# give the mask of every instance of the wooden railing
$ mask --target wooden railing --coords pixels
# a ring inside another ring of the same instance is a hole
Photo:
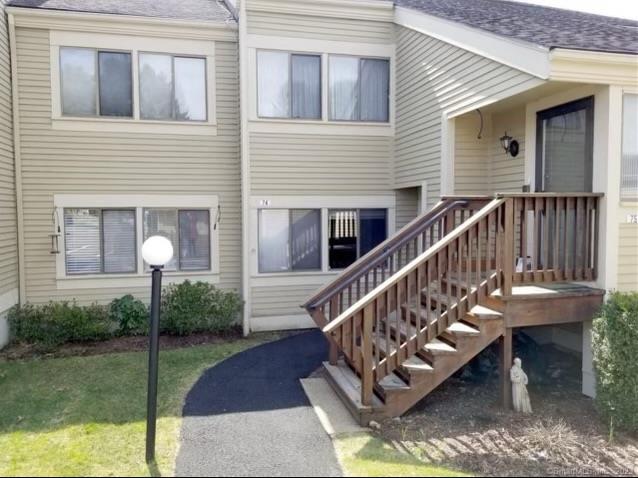
[[[398,271],[421,253],[443,238],[446,234],[465,221],[476,211],[481,209],[491,199],[486,197],[451,197],[443,199],[430,211],[416,218],[391,237],[379,245],[342,272],[336,279],[319,290],[303,305],[318,323],[327,324],[367,294],[379,284]]]
[[[304,305],[331,340],[331,362],[336,362],[338,351],[362,379],[362,404],[372,404],[374,384],[392,372],[488,296],[500,288],[504,296],[512,294],[513,284],[570,280],[594,280],[596,275],[599,194],[509,194],[488,198],[446,198],[429,213],[418,218],[345,271],[337,280],[322,289]]]
[[[510,207],[506,227],[510,257],[506,264],[505,276],[507,277],[504,294],[509,296],[512,284],[550,282],[575,280],[584,281],[593,281],[596,276],[599,221],[599,201],[603,194],[591,193],[531,193],[527,194],[503,194],[498,196],[507,199]]]

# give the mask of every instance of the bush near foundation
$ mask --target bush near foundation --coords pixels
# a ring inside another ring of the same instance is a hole
[[[34,305],[14,306],[8,313],[9,324],[13,342],[39,345],[45,348],[52,348],[66,343],[81,342],[91,342],[105,340],[113,336],[118,326],[110,320],[107,307],[95,304],[88,306],[80,306],[73,302],[51,302],[44,305]]]
[[[613,427],[638,433],[638,293],[623,293],[615,292],[610,296],[593,324],[593,350],[597,384],[596,401],[598,409]]]
[[[237,292],[220,290],[208,283],[199,281],[195,282],[186,281],[177,285],[170,285],[163,291],[161,310],[161,328],[164,333],[182,336],[202,332],[223,333],[229,331],[237,322],[243,303]]]

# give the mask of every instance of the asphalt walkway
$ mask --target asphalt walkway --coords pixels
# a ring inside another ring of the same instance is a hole
[[[305,394],[299,380],[306,377],[318,368],[327,355],[327,343],[319,330],[313,330],[250,349],[231,357],[206,371],[187,396],[183,412],[184,418],[181,435],[181,445],[176,464],[176,476],[342,476],[331,440],[322,427]]]

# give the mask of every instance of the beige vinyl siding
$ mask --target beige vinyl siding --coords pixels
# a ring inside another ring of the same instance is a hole
[[[477,113],[473,112],[455,119],[454,182],[455,194],[471,195],[482,194],[487,194],[491,193],[489,173],[489,160],[488,155],[489,145],[492,139],[489,127],[489,116],[484,115],[483,128],[481,138],[477,138],[480,130],[480,118]]]
[[[396,101],[395,182],[396,187],[415,185],[425,180],[428,185],[428,204],[434,204],[440,195],[441,153],[441,121],[443,112],[452,115],[457,111],[519,92],[537,85],[541,81],[530,75],[404,27],[396,26],[397,53],[396,70],[397,96]]]
[[[392,139],[387,137],[313,135],[257,133],[251,133],[250,141],[251,194],[290,195],[294,194],[311,195],[376,195],[393,194],[391,190],[391,169]]]
[[[241,223],[238,98],[238,51],[235,42],[217,42],[216,47],[216,72],[218,136],[197,136],[162,134],[80,132],[51,130],[51,102],[49,60],[49,31],[42,29],[17,28],[17,41],[24,206],[25,230],[26,290],[28,300],[33,302],[77,298],[80,302],[105,301],[129,292],[145,297],[148,289],[113,288],[58,290],[55,276],[55,257],[49,253],[49,236],[52,231],[53,194],[107,194],[218,195],[221,209],[220,240],[220,287],[238,289],[240,285],[240,227]]]
[[[396,189],[396,211],[395,215],[396,219],[396,229],[397,231],[414,219],[419,214],[420,188],[415,187],[413,188]]]
[[[480,118],[476,112],[467,113],[455,119],[455,150],[454,154],[455,186],[455,194],[492,194],[500,192],[520,192],[525,182],[525,106],[520,106],[509,110],[483,114],[483,130],[480,140],[477,136],[480,129]],[[505,153],[500,144],[500,137],[506,132],[519,142],[519,154],[515,157]]]
[[[247,28],[249,34],[270,35],[275,36],[310,39],[331,40],[366,43],[392,43],[394,36],[393,24],[389,22],[384,22],[328,17],[297,15],[249,10],[248,15]]]
[[[10,56],[6,14],[4,10],[5,0],[0,0],[0,296],[16,289],[18,285],[17,236],[17,228],[13,144]]]
[[[521,192],[525,181],[525,126],[526,114],[524,105],[511,110],[497,113],[492,116],[492,137],[490,141],[490,171],[491,188],[493,192]],[[504,149],[500,146],[500,138],[505,132],[519,142],[519,154],[515,157],[505,153]],[[528,160],[534,162],[534,157]]]
[[[634,224],[619,224],[618,269],[618,290],[623,291],[638,291],[638,225]]]
[[[314,294],[319,289],[320,285],[288,285],[284,286],[278,285],[276,286],[261,286],[252,288],[252,317],[287,316],[300,316],[306,314],[305,310],[300,307],[303,302]],[[330,280],[326,277],[326,281]]]

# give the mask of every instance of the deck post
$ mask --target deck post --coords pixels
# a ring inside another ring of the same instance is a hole
[[[505,203],[504,226],[503,256],[503,269],[502,296],[510,296],[512,293],[512,288],[514,269],[514,263],[515,259],[514,254],[514,241],[515,237],[514,224],[514,215],[513,198],[507,198]]]
[[[511,382],[509,374],[513,363],[512,340],[512,328],[506,327],[502,335],[499,340],[499,374],[501,402],[503,407],[508,410],[511,408],[512,394]]]
[[[330,365],[336,366],[338,362],[339,354],[339,350],[337,345],[334,341],[330,340],[329,341],[329,361]]]
[[[363,406],[372,406],[374,382],[373,384],[373,341],[372,339],[375,316],[375,306],[374,302],[364,308],[362,325],[361,340],[361,355],[362,359],[361,382],[361,390],[362,394],[361,399]]]

